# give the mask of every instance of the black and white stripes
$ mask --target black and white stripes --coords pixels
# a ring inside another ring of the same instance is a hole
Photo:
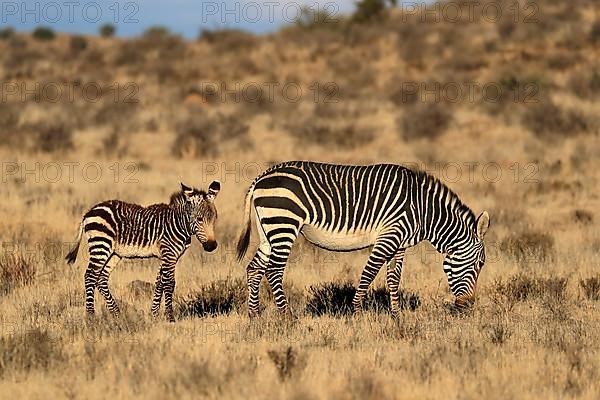
[[[277,165],[267,170],[252,183],[247,194],[245,207],[246,225],[238,244],[238,259],[243,257],[249,244],[251,225],[251,208],[255,209],[260,241],[259,248],[247,268],[249,295],[249,313],[252,317],[258,313],[258,288],[262,277],[266,276],[274,295],[278,308],[284,312],[287,308],[287,301],[282,288],[283,273],[292,245],[300,233],[317,246],[336,251],[349,251],[374,246],[362,273],[353,303],[356,311],[360,310],[368,287],[384,264],[388,264],[387,282],[390,292],[393,312],[398,312],[398,290],[405,249],[424,240],[430,241],[438,251],[445,253],[444,270],[448,277],[450,288],[460,305],[472,301],[478,275],[485,260],[483,238],[489,226],[489,215],[484,211],[477,219],[469,208],[462,203],[456,194],[436,179],[422,172],[416,172],[397,165],[384,164],[365,166],[334,165],[301,161],[294,161]]]
[[[106,300],[108,309],[114,314],[118,315],[119,309],[108,287],[108,282],[111,271],[122,258],[142,258],[155,257],[161,259],[161,266],[156,279],[156,286],[151,309],[153,316],[157,316],[164,292],[166,314],[169,321],[174,321],[172,304],[175,281],[174,275],[176,263],[190,245],[192,236],[196,236],[206,251],[213,251],[217,246],[214,234],[214,223],[217,216],[214,200],[220,189],[220,182],[213,181],[206,192],[181,185],[182,190],[173,194],[169,204],[157,204],[145,207],[116,200],[107,201],[94,206],[84,215],[75,245],[66,258],[71,265],[76,259],[81,237],[85,233],[88,242],[89,264],[85,274],[86,310],[89,314],[94,314],[94,291],[96,287]]]

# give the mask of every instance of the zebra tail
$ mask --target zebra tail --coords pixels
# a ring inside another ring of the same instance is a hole
[[[237,258],[238,262],[242,260],[248,248],[250,242],[251,230],[251,203],[253,192],[254,186],[253,182],[246,195],[245,200],[244,219],[245,217],[245,228],[241,233],[238,241],[237,248]]]
[[[65,259],[69,265],[73,264],[76,260],[79,248],[82,235],[83,231],[83,221],[82,221],[79,229],[75,244],[65,258]]]

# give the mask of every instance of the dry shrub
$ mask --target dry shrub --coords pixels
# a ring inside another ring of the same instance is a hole
[[[600,21],[595,21],[590,30],[589,35],[589,41],[594,44],[596,44],[600,43]]]
[[[500,250],[504,253],[514,258],[517,262],[525,264],[530,263],[540,263],[553,260],[555,252],[554,245],[554,239],[550,234],[531,230],[527,230],[522,232],[510,234],[501,241],[500,246]]]
[[[403,116],[396,121],[400,131],[402,138],[408,141],[418,139],[434,139],[444,133],[452,121],[452,116],[446,106],[437,103],[429,104],[421,103],[405,111]]]
[[[486,109],[490,114],[495,115],[512,112],[516,105],[532,103],[537,103],[547,98],[549,89],[549,85],[545,82],[543,78],[533,74],[523,73],[511,70],[506,70],[499,73],[497,81],[490,85],[488,89],[482,93],[482,100]]]
[[[177,134],[172,150],[173,154],[177,156],[199,157],[207,155],[214,155],[219,153],[219,145],[224,142],[235,140],[245,139],[249,130],[249,126],[245,123],[236,115],[227,115],[219,113],[215,116],[211,116],[201,113],[196,113],[189,116],[178,123],[176,128]]]
[[[45,370],[66,360],[66,356],[63,351],[62,343],[56,338],[51,337],[49,333],[38,328],[35,328],[27,332],[7,337],[0,338],[0,376],[12,373],[28,372],[35,369]]]
[[[338,282],[329,282],[327,283],[310,286],[308,290],[308,297],[306,307],[306,312],[314,316],[319,316],[328,314],[337,316],[351,314],[353,310],[352,302],[356,290],[353,284],[349,282],[342,283]],[[365,299],[364,310],[372,310],[376,312],[385,312],[390,310],[390,305],[389,292],[384,288],[377,288],[369,291]],[[420,300],[417,294],[401,291],[399,304],[401,309],[409,309],[412,311],[416,310],[420,305]]]
[[[593,215],[590,211],[580,209],[576,209],[573,213],[573,217],[574,221],[580,224],[587,225],[589,225],[593,223]]]
[[[344,149],[349,149],[364,145],[372,141],[374,137],[372,130],[364,126],[360,126],[357,120],[352,118],[338,118],[336,114],[329,112],[332,107],[319,104],[314,110],[312,115],[302,118],[291,119],[286,125],[287,129],[299,140],[321,145],[335,145]]]
[[[6,254],[2,254],[0,257],[0,295],[8,294],[10,291],[17,287],[33,283],[36,273],[36,267],[33,259],[22,255]]]
[[[512,335],[513,331],[510,327],[508,321],[500,316],[495,316],[490,323],[485,322],[482,328],[484,332],[489,339],[493,344],[500,345],[505,343]]]
[[[533,276],[522,273],[509,278],[505,281],[496,282],[495,287],[496,294],[506,297],[510,302],[524,301],[530,299],[553,299],[560,302],[566,298],[566,290],[568,282],[568,278],[562,277],[547,277]]]
[[[37,127],[37,134],[35,139],[34,148],[43,152],[50,153],[74,149],[72,129],[65,124],[61,123],[51,123],[49,124],[44,124]]]
[[[70,39],[70,48],[71,52],[73,55],[77,55],[84,51],[88,47],[88,43],[86,38],[83,36],[72,36]]]
[[[595,70],[584,72],[578,72],[573,74],[569,82],[570,90],[578,97],[585,100],[593,100],[600,97],[600,69],[593,69]]]
[[[201,42],[205,42],[211,45],[215,51],[223,53],[224,52],[234,52],[242,50],[247,52],[254,48],[258,42],[257,36],[241,30],[227,29],[222,30],[205,30],[201,31],[199,39]]]
[[[587,299],[592,300],[600,300],[600,275],[588,278],[581,279],[579,283],[582,288]]]
[[[152,297],[155,289],[155,285],[150,282],[143,281],[139,280],[135,280],[130,282],[127,286],[128,291],[132,297],[137,299],[142,298],[148,298]]]
[[[277,370],[280,379],[283,381],[287,380],[293,377],[296,378],[303,371],[307,364],[306,357],[291,346],[288,346],[287,348],[279,350],[269,350],[267,354],[274,364]]]
[[[563,109],[549,100],[545,100],[538,103],[531,104],[525,112],[522,119],[522,124],[540,138],[545,139],[550,139],[573,136],[580,133],[587,133],[593,131],[594,127],[592,121],[584,114],[581,111],[572,109]]]
[[[245,281],[239,278],[233,279],[228,277],[227,279],[214,281],[200,287],[198,291],[190,295],[178,305],[178,313],[181,318],[192,317],[204,317],[230,313],[236,311],[240,311],[245,303],[247,294],[247,286]]]

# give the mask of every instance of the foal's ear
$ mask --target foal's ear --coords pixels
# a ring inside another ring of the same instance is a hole
[[[192,197],[194,193],[194,189],[188,186],[183,183],[180,183],[182,191],[188,200]]]
[[[489,215],[487,211],[483,211],[479,216],[477,219],[477,225],[476,231],[477,237],[482,241],[490,225],[490,219]]]
[[[221,185],[219,181],[215,180],[209,186],[207,197],[208,200],[214,200],[214,199],[220,191]]]

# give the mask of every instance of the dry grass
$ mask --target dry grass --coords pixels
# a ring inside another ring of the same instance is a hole
[[[197,41],[186,41],[159,28],[133,39],[85,36],[86,42],[59,33],[54,40],[39,41],[26,34],[0,31],[0,74],[6,83],[95,82],[108,92],[96,102],[86,101],[76,89],[74,100],[50,103],[42,92],[39,100],[11,96],[0,104],[0,154],[2,161],[0,220],[0,397],[29,398],[193,398],[393,399],[452,398],[595,399],[599,397],[600,344],[597,201],[600,148],[595,116],[600,114],[597,91],[597,30],[591,0],[569,2],[539,0],[539,23],[486,22],[446,23],[411,15],[403,22],[399,10],[391,10],[376,21],[356,25],[347,18],[329,26],[293,26],[272,35],[258,36],[236,31],[204,32]],[[475,307],[461,313],[446,305],[451,299],[440,256],[426,243],[407,250],[401,281],[403,311],[398,318],[391,316],[383,269],[370,289],[364,313],[355,317],[347,311],[369,250],[339,254],[318,249],[300,238],[294,247],[283,283],[295,318],[281,318],[265,282],[260,290],[262,316],[252,321],[246,317],[245,266],[258,241],[255,231],[247,259],[239,264],[234,258],[245,190],[258,173],[274,162],[292,159],[350,163],[393,162],[422,166],[446,183],[476,212],[490,210],[492,225],[486,237],[487,262],[479,277]],[[88,260],[84,243],[75,266],[69,267],[63,261],[83,213],[91,205],[111,197],[144,204],[166,201],[181,181],[203,188],[215,179],[221,180],[216,231],[219,247],[215,253],[204,253],[196,239],[177,265],[175,296],[177,323],[151,319],[149,311],[158,261],[124,260],[114,271],[109,285],[123,313],[117,320],[105,310],[103,296],[96,295],[97,317],[85,319],[83,277]],[[403,83],[458,82],[497,83],[504,91],[498,101],[483,103],[479,92],[455,102],[431,101],[431,94],[403,90]],[[234,102],[208,90],[204,82],[223,83],[237,94],[235,84],[277,82],[272,102]],[[115,82],[137,84],[139,103],[125,103],[123,85],[117,102],[110,88]],[[291,81],[303,89],[297,103],[285,98],[280,89]],[[530,87],[539,89],[535,104],[524,100]],[[326,92],[325,83],[333,82],[334,93]],[[333,94],[336,103],[323,102]]]

